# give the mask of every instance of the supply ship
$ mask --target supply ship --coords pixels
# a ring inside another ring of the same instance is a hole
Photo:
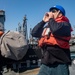
[[[28,49],[26,54],[22,59],[17,61],[15,60],[10,59],[2,57],[1,57],[3,60],[3,64],[2,62],[3,67],[2,65],[3,75],[11,75],[9,74],[13,75],[17,75],[15,74],[22,75],[36,75],[38,73],[41,63],[41,53],[42,55],[41,49],[42,48],[38,47],[38,39],[33,37],[32,36],[31,34],[32,28],[30,28],[29,38],[28,39],[27,25],[28,27],[27,23],[27,19],[26,14],[23,19],[23,23],[22,24],[18,23],[18,29],[17,27],[15,31],[17,31],[24,35],[26,40],[27,40],[28,44]],[[74,75],[75,71],[75,36],[73,35],[70,41],[70,45],[71,57],[73,62],[69,69],[70,69],[70,71],[71,75]],[[0,26],[3,30],[5,32],[4,24],[5,20],[5,11],[1,10],[0,11]]]

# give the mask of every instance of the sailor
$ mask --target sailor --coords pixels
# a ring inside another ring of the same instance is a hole
[[[38,74],[39,75],[69,75],[69,67],[68,69],[69,64],[71,64],[70,50],[69,41],[71,37],[71,32],[72,30],[71,25],[68,18],[65,15],[65,10],[62,6],[58,5],[56,5],[52,7],[48,10],[50,11],[48,12],[44,15],[43,20],[36,25],[33,29],[31,34],[32,34],[33,37],[39,38],[39,43],[38,41],[39,46],[43,49],[43,53],[41,57],[41,61],[42,65],[41,64],[40,70]]]

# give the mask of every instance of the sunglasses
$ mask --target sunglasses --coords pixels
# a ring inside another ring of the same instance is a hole
[[[50,11],[50,12],[54,13],[58,11],[59,10],[54,9]]]

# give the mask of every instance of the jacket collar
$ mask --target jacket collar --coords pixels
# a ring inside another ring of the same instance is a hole
[[[67,17],[63,16],[56,18],[55,21],[60,22],[69,22],[69,19]]]

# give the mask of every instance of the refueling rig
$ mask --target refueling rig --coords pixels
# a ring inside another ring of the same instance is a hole
[[[5,73],[7,70],[7,69],[11,69],[10,68],[14,70],[19,70],[19,71],[23,70],[21,71],[26,70],[32,68],[39,67],[41,64],[41,58],[40,60],[41,55],[41,51],[37,44],[37,39],[33,39],[33,38],[30,33],[29,40],[28,38],[27,25],[27,19],[25,14],[23,21],[23,24],[18,23],[20,24],[18,24],[18,29],[15,30],[18,31],[24,35],[26,40],[28,41],[28,50],[26,54],[23,58],[24,59],[18,60],[13,60],[8,58],[4,58],[4,57],[0,55],[1,61],[1,66],[3,69]],[[0,29],[1,27],[4,32],[5,32],[4,24],[5,20],[5,11],[4,10],[0,10]],[[30,31],[31,33],[31,29],[30,27]]]

